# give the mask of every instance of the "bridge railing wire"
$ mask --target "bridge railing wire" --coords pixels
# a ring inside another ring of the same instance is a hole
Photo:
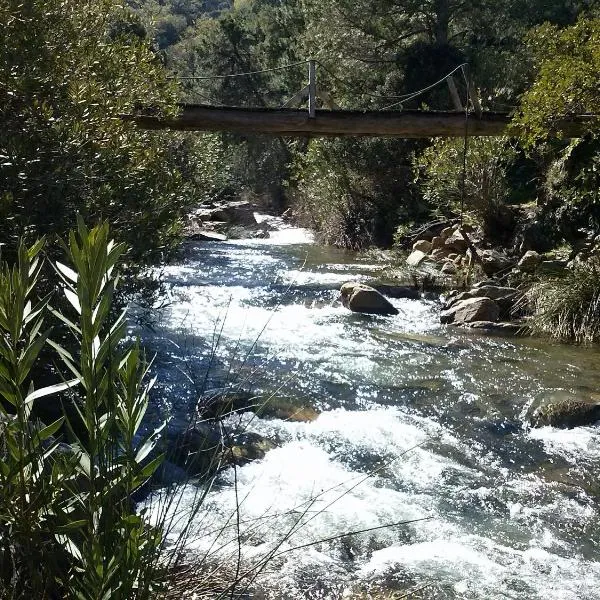
[[[391,94],[387,95],[373,93],[357,87],[338,75],[329,67],[319,60],[315,63],[335,81],[347,91],[355,94],[360,97],[365,96],[380,100],[395,100],[395,102],[386,105],[379,109],[383,111],[398,108],[403,111],[404,104],[423,95],[440,85],[444,84],[449,77],[461,70],[466,81],[465,69],[468,67],[468,63],[462,63],[450,71],[437,81],[427,86],[409,93],[398,95]],[[185,76],[171,75],[170,79],[178,80],[182,82],[226,80],[232,78],[247,77],[290,69],[308,65],[309,60],[305,60],[266,69],[220,75]],[[199,97],[213,105],[221,107],[233,107],[217,100],[205,92],[194,89],[189,92]],[[278,107],[283,108],[296,96],[299,89],[282,104],[279,104],[281,100],[279,98]],[[262,93],[263,97],[277,93],[267,91]],[[265,101],[262,106],[268,106]]]

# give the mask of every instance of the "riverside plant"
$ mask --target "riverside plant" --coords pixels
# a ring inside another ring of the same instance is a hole
[[[600,257],[596,256],[576,266],[561,277],[543,280],[533,284],[525,297],[533,314],[528,324],[533,333],[548,335],[561,340],[572,340],[579,343],[600,341]]]
[[[138,343],[124,348],[125,313],[111,323],[111,301],[118,279],[114,269],[125,248],[110,241],[107,223],[89,230],[80,219],[77,230],[71,232],[64,248],[70,266],[57,262],[55,266],[69,310],[59,311],[50,308],[50,296],[36,301],[35,292],[40,280],[44,239],[28,248],[21,242],[15,266],[0,265],[0,486],[0,597],[5,598],[76,598],[82,600],[149,598],[157,593],[162,579],[159,559],[161,530],[147,526],[142,514],[136,514],[131,497],[160,463],[161,455],[149,458],[160,432],[140,436],[140,428],[148,403],[148,392],[152,382],[144,383],[148,368]],[[70,376],[49,387],[34,389],[36,359],[54,349]],[[36,402],[65,402],[70,400],[75,408],[74,415],[67,412],[47,427],[34,417]],[[51,315],[68,328],[73,341],[68,350],[51,339],[52,330],[45,325]],[[58,442],[57,435],[69,439],[69,444]]]

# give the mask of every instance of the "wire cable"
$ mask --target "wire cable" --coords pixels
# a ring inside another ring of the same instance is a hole
[[[305,60],[296,63],[292,63],[278,67],[254,71],[228,74],[226,75],[200,76],[172,76],[167,79],[190,80],[207,80],[224,79],[236,77],[248,76],[283,70],[306,64],[310,61]]]

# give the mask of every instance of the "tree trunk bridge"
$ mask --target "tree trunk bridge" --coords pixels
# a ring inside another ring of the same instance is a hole
[[[122,115],[123,119],[137,124],[140,128],[153,130],[166,129],[185,131],[202,131],[206,132],[227,131],[243,134],[265,134],[302,137],[347,136],[395,137],[406,138],[459,137],[465,136],[465,128],[469,136],[488,136],[519,135],[518,130],[509,129],[510,117],[508,113],[492,112],[482,112],[478,115],[470,114],[466,124],[464,112],[447,112],[407,110],[399,111],[337,110],[314,110],[314,117],[305,110],[284,108],[275,109],[261,108],[218,107],[205,105],[183,104],[179,114],[174,117],[165,117],[142,113],[138,114]],[[582,115],[558,122],[556,129],[564,138],[581,137],[593,116]]]

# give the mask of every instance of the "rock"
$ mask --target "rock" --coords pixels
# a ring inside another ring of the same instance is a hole
[[[482,267],[486,275],[492,275],[500,271],[507,270],[513,266],[514,262],[505,255],[495,250],[488,249],[478,252],[482,262]]]
[[[248,201],[243,200],[226,203],[212,212],[211,216],[211,220],[225,221],[229,223],[240,225],[256,225],[254,214],[257,208],[254,204]]]
[[[413,299],[417,300],[420,299],[421,295],[418,289],[408,286],[402,286],[387,284],[374,283],[370,286],[372,287],[385,296],[397,299]]]
[[[420,251],[426,254],[428,254],[430,251],[432,247],[432,243],[430,241],[424,240],[418,240],[418,241],[414,243],[412,247],[413,251]]]
[[[448,275],[453,275],[457,273],[457,269],[455,264],[453,262],[449,261],[444,264],[441,269],[441,273]]]
[[[522,256],[517,265],[519,269],[525,272],[533,272],[537,267],[541,261],[541,256],[537,252],[533,250],[529,250]]]
[[[397,315],[398,311],[384,296],[375,289],[366,285],[354,282],[349,282],[342,285],[340,292],[343,305],[351,311],[369,314],[388,315]]]
[[[461,254],[465,252],[469,247],[469,245],[460,232],[461,231],[454,231],[451,236],[446,239],[445,243],[445,247],[450,249]]]
[[[442,312],[440,318],[441,322],[445,324],[459,324],[468,323],[476,321],[489,321],[494,322],[498,321],[500,313],[500,308],[494,301],[488,298],[468,298],[452,304],[450,308]]]
[[[263,459],[267,451],[275,447],[274,443],[268,439],[256,433],[248,432],[228,432],[222,433],[218,426],[205,423],[200,423],[187,430],[172,444],[167,453],[167,459],[174,464],[184,469],[189,475],[206,477],[212,475],[220,469],[233,464],[244,464],[252,460]]]
[[[513,335],[515,336],[524,334],[525,326],[519,323],[483,321],[475,321],[464,325],[473,329],[483,330],[490,333],[497,333],[507,335]]]
[[[196,241],[226,241],[228,238],[224,235],[213,231],[203,230],[199,230],[192,233],[186,238]]]
[[[444,228],[441,232],[440,237],[445,240],[446,240],[452,236],[454,234],[455,230],[453,226],[452,226]]]
[[[468,293],[472,295],[469,297],[487,297],[494,300],[510,297],[511,298],[519,295],[519,291],[515,288],[493,285],[487,284],[489,285],[484,285],[471,289]]]
[[[433,250],[430,256],[432,259],[437,261],[440,260],[445,260],[452,252],[451,248],[442,247],[441,248],[437,248]]]
[[[431,246],[431,251],[441,248],[443,248],[445,244],[445,238],[441,236],[437,236],[432,239]]]
[[[533,414],[530,419],[532,426],[535,427],[550,426],[560,428],[574,428],[572,427],[591,425],[600,419],[600,404],[583,400],[568,399],[547,404],[538,408]]]
[[[196,414],[199,420],[214,419],[219,419],[227,415],[232,412],[241,412],[253,409],[260,404],[260,399],[250,392],[238,389],[224,388],[214,388],[204,392],[198,401],[196,408]]]
[[[420,265],[427,256],[426,253],[420,250],[415,250],[407,257],[406,262],[409,266],[416,267]]]

